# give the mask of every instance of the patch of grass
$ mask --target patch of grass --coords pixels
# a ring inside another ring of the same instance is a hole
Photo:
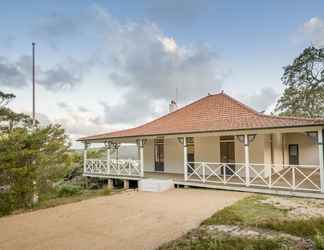
[[[269,204],[263,204],[259,202],[267,198],[265,195],[254,195],[241,200],[232,205],[221,210],[208,219],[203,222],[203,224],[210,225],[214,224],[237,225],[255,227],[279,231],[298,236],[314,238],[318,232],[324,234],[324,217],[319,218],[299,219],[292,219],[287,217],[288,210],[277,208]]]
[[[39,200],[41,201],[32,207],[34,208],[28,209],[22,209],[14,211],[12,214],[18,214],[30,211],[34,211],[36,210],[49,208],[76,202],[78,202],[89,199],[99,197],[105,195],[105,196],[114,194],[119,192],[121,191],[113,190],[115,191],[110,190],[110,194],[107,190],[101,189],[97,190],[85,190],[78,194],[73,196],[63,197],[52,196],[48,196],[49,199],[45,199]]]
[[[190,250],[204,250],[208,249],[219,250],[245,250],[249,249],[254,250],[269,250],[288,249],[287,244],[283,243],[280,239],[276,240],[260,238],[256,239],[245,238],[230,236],[224,236],[213,237],[205,234],[200,231],[188,234],[184,237],[175,241],[166,244],[161,246],[158,250]]]
[[[105,196],[110,195],[111,195],[112,191],[112,189],[108,187],[104,187],[101,191],[101,194]]]
[[[313,238],[319,233],[324,234],[324,217],[319,217],[321,218],[300,219],[292,220],[280,220],[276,218],[267,218],[261,223],[257,226],[259,227],[273,230],[280,231],[294,235],[302,237],[308,237]]]
[[[316,249],[320,250],[324,250],[324,235],[320,233],[317,233],[314,238],[314,242],[316,247]]]
[[[276,208],[268,204],[262,204],[258,202],[267,198],[267,196],[259,195],[253,195],[255,196],[250,196],[243,199],[230,206],[223,209],[214,214],[214,215],[203,222],[203,224],[207,225],[216,224],[239,225],[256,226],[258,225],[267,218],[277,218],[281,220],[285,219],[288,211],[286,210]]]

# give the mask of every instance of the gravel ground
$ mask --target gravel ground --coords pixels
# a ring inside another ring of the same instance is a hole
[[[40,250],[52,249],[131,249],[154,249],[163,243],[177,238],[186,232],[198,226],[200,222],[210,216],[218,210],[235,202],[249,194],[236,192],[200,189],[175,189],[170,191],[159,193],[139,192],[131,191],[107,197],[101,197],[84,201],[36,211],[22,214],[5,217],[0,219],[0,249],[27,249]]]

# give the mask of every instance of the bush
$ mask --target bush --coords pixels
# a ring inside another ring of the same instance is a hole
[[[2,216],[10,214],[14,208],[13,205],[12,196],[10,192],[1,192],[0,190],[0,216]]]
[[[78,186],[66,184],[61,186],[58,189],[58,197],[67,197],[79,194],[81,193],[81,188]]]
[[[314,242],[316,247],[316,249],[320,250],[324,250],[324,235],[318,232],[315,236],[314,238]]]
[[[103,188],[101,194],[107,196],[111,194],[112,190],[112,189],[108,187],[104,187],[106,188]]]

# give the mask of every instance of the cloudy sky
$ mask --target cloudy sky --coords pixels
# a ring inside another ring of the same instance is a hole
[[[126,128],[137,125],[166,113],[168,109],[168,102],[176,97],[180,106],[211,93],[216,93],[222,90],[261,111],[265,110],[270,111],[282,90],[280,78],[283,72],[282,67],[289,64],[309,44],[324,46],[324,1],[317,0],[309,1],[288,0],[258,1],[238,1],[234,0],[214,1],[201,0],[121,1],[72,1],[55,0],[24,1],[12,0],[1,2],[0,28],[0,87],[2,91],[15,93],[17,97],[10,105],[15,111],[31,113],[31,43],[36,41],[36,72],[37,94],[36,99],[38,118],[43,124],[57,122],[63,124],[72,139],[86,135]]]

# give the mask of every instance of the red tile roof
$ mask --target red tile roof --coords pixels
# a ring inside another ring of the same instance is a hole
[[[134,128],[80,138],[79,141],[92,140],[102,140],[107,139],[146,136],[153,136],[175,134],[180,134],[206,132],[228,131],[253,129],[270,128],[298,127],[303,126],[324,125],[324,119],[315,119],[291,117],[281,117],[265,115],[260,113],[229,96],[223,93],[218,94],[209,95],[198,100],[173,112],[140,126]]]

